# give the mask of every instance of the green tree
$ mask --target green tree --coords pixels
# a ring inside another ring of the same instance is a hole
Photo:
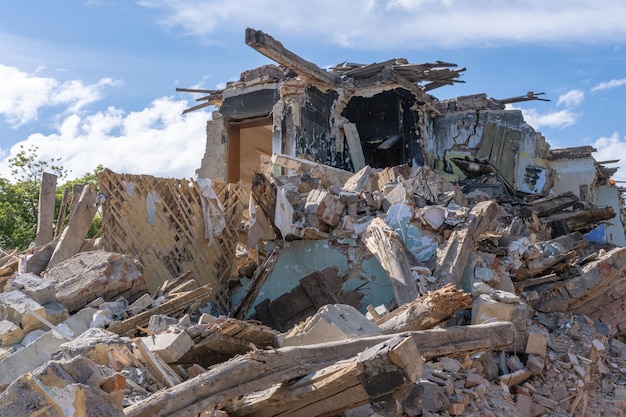
[[[34,146],[28,148],[21,146],[20,151],[13,157],[8,159],[13,179],[0,178],[0,249],[17,249],[22,250],[35,240],[36,234],[40,190],[42,174],[48,172],[56,175],[58,181],[63,181],[67,176],[68,172],[61,164],[61,158],[53,158],[46,161],[38,158],[38,148]],[[95,187],[97,183],[97,174],[105,168],[99,165],[93,172],[87,173],[82,177],[68,182],[57,188],[56,209],[57,217],[64,188],[71,187],[76,184],[84,184],[88,183]],[[89,237],[95,236],[99,231],[101,223],[99,219],[92,226]]]
[[[59,163],[61,159],[39,160],[37,153],[37,147],[32,146],[27,148],[22,145],[19,152],[13,157],[8,159],[10,166],[13,182],[5,178],[0,178],[0,248],[9,248],[24,249],[33,241],[36,234],[39,192],[43,172],[49,172],[55,174],[58,178],[63,179],[67,176],[67,172]]]

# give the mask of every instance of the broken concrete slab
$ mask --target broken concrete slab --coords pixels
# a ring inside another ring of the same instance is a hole
[[[125,347],[131,349],[131,339],[121,337],[114,333],[98,328],[89,328],[73,340],[74,341],[62,343],[59,347],[58,351],[51,355],[53,359],[57,360],[74,358],[80,355],[89,359],[99,365],[109,365],[110,357],[110,350],[120,350]]]
[[[157,355],[167,363],[174,363],[186,354],[194,345],[192,338],[184,331],[177,332],[172,332],[160,333],[153,336],[149,336],[141,338],[149,350]]]
[[[122,406],[124,379],[121,375],[114,375],[110,370],[110,376],[105,376],[97,365],[85,358],[79,357],[71,361],[63,363],[51,361],[30,373],[16,378],[0,396],[0,407],[4,415],[11,416],[35,417],[43,415],[50,416],[86,416],[105,415],[111,417],[124,417]]]
[[[53,330],[48,332],[24,348],[13,353],[7,357],[0,361],[0,389],[2,389],[14,380],[16,375],[22,375],[43,364],[50,359],[51,354],[57,351],[62,343],[67,340],[54,335]],[[79,335],[88,329],[92,317],[96,310],[91,308],[86,308],[73,315],[63,322],[72,331],[73,335]]]
[[[30,313],[33,312],[41,316],[46,316],[45,308],[34,300],[18,290],[14,290],[0,294],[0,319],[7,319],[17,324],[27,332],[34,329],[42,326],[41,322]]]
[[[320,308],[316,314],[305,321],[296,326],[289,332],[278,336],[278,343],[280,347],[292,346],[300,346],[348,339],[350,338],[367,336],[381,334],[382,332],[380,328],[366,318],[357,310],[354,307],[342,304],[330,304]]]
[[[50,269],[45,273],[44,278],[55,285],[58,302],[62,304],[72,313],[99,297],[109,301],[121,295],[128,299],[132,300],[147,292],[141,264],[135,259],[126,255],[102,251],[79,253]]]
[[[24,274],[19,274],[11,280],[11,284],[12,288],[19,290],[38,303],[42,305],[52,302],[57,302],[56,293],[54,284],[33,273],[26,273]]]

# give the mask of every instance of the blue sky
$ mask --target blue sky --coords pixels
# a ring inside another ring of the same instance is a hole
[[[214,89],[238,78],[241,72],[271,62],[243,42],[246,26],[262,30],[302,57],[324,67],[347,61],[367,64],[402,57],[413,64],[441,60],[467,68],[461,78],[465,83],[430,91],[438,99],[480,93],[496,98],[518,96],[532,90],[552,100],[515,104],[524,112],[527,122],[546,137],[553,148],[586,145],[597,147],[597,161],[617,159],[626,154],[626,2],[615,0],[599,2],[576,0],[517,0],[502,2],[487,0],[356,0],[350,1],[310,0],[305,3],[285,0],[145,0],[25,1],[3,3],[0,25],[0,176],[7,176],[8,158],[19,150],[19,146],[38,146],[40,158],[60,158],[72,176],[79,176],[101,164],[118,172],[192,178],[204,152],[206,120],[210,118],[210,109],[181,115],[182,110],[195,104],[193,94],[175,92],[176,87]],[[626,157],[615,177],[626,180]]]

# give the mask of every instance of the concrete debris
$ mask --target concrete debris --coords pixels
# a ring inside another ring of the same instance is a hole
[[[350,417],[407,416],[618,416],[626,414],[626,243],[624,203],[612,177],[616,170],[594,160],[591,146],[552,150],[544,138],[525,123],[520,111],[507,109],[505,104],[526,100],[545,100],[539,92],[498,100],[479,94],[442,101],[429,94],[431,90],[458,82],[462,69],[445,62],[410,64],[404,57],[367,65],[346,62],[326,70],[297,56],[267,34],[247,28],[246,44],[278,63],[250,70],[221,90],[207,90],[196,108],[216,106],[207,128],[207,147],[196,182],[102,172],[97,187],[76,188],[72,220],[53,219],[49,199],[40,199],[41,228],[34,245],[25,252],[0,251],[0,410],[14,416],[303,416],[330,415]],[[87,241],[84,235],[94,215],[102,215],[102,237]],[[47,173],[43,194],[57,183]]]

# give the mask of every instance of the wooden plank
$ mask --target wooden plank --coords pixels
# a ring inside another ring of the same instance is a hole
[[[432,328],[448,319],[452,317],[455,312],[462,309],[468,309],[471,305],[471,294],[466,293],[449,284],[437,290],[431,292],[413,302],[404,305],[379,319],[376,323],[385,333],[397,333],[402,331],[421,330]]]
[[[97,211],[96,200],[96,191],[92,189],[88,184],[83,189],[80,198],[76,207],[70,218],[67,226],[63,232],[48,264],[48,269],[63,261],[68,259],[77,253],[80,249]]]
[[[245,40],[246,44],[267,57],[299,74],[309,77],[311,80],[316,82],[327,88],[335,88],[337,83],[336,77],[332,74],[322,69],[313,63],[305,60],[287,49],[278,41],[263,32],[251,28],[247,28],[245,34]]]
[[[135,338],[133,341],[151,372],[156,377],[160,377],[162,383],[169,387],[173,387],[184,381],[159,357],[157,355],[150,351],[141,338]]]
[[[300,283],[312,301],[316,309],[328,304],[337,304],[339,301],[334,293],[331,292],[325,283],[323,275],[317,271],[300,279]]]
[[[47,172],[43,172],[41,180],[41,185],[39,197],[38,219],[35,246],[38,247],[46,244],[52,241],[54,232],[53,230],[54,218],[57,176]]]
[[[489,226],[498,213],[498,204],[493,201],[485,201],[475,205],[470,212],[468,219],[467,224],[457,227],[448,239],[443,250],[442,256],[438,256],[436,271],[434,275],[438,277],[440,285],[451,284],[460,287],[462,277],[468,260],[470,256],[475,250],[476,242],[480,235],[488,230]]]
[[[69,191],[70,191],[69,187],[66,187],[63,192],[62,200],[61,201],[58,215],[57,219],[55,232],[54,237],[59,237],[63,229],[63,226],[65,222],[65,218],[69,196]]]
[[[244,319],[253,305],[263,285],[273,270],[275,264],[278,260],[281,251],[279,246],[272,250],[263,263],[255,272],[247,292],[243,297],[238,306],[234,307],[231,313],[231,317],[240,319]]]
[[[504,148],[500,163],[498,167],[500,173],[505,179],[511,183],[514,183],[516,165],[517,161],[516,155],[517,156],[522,138],[522,131],[508,128],[506,136],[506,144]]]
[[[344,123],[342,127],[344,131],[346,140],[348,144],[350,155],[352,162],[355,173],[365,166],[365,160],[359,134],[355,124],[353,123]]]
[[[398,306],[414,301],[418,294],[417,288],[411,270],[411,266],[405,253],[405,247],[400,243],[400,239],[397,233],[388,226],[382,218],[375,218],[368,227],[365,236],[366,245],[379,261],[386,271],[396,299]]]
[[[483,129],[483,135],[478,149],[477,158],[481,160],[490,160],[493,145],[494,141],[496,127],[495,123],[490,122],[486,123]]]
[[[194,416],[234,398],[272,387],[273,385],[304,376],[333,364],[338,361],[350,358],[366,349],[391,339],[391,335],[378,336],[312,345],[268,350],[258,350],[217,365],[205,372],[174,387],[160,391],[124,410],[126,417]],[[461,356],[483,350],[495,350],[512,347],[517,334],[514,325],[508,321],[487,324],[463,326],[402,333],[402,336],[410,338],[426,361],[442,356]],[[396,359],[395,364],[402,363],[402,360]]]
[[[424,372],[424,362],[414,340],[404,337],[394,337],[387,341],[376,345],[349,360],[336,363],[312,373],[298,380],[284,383],[278,390],[268,390],[260,395],[253,394],[242,400],[243,408],[238,400],[222,408],[230,415],[235,416],[248,415],[258,417],[286,416],[303,417],[333,414],[337,414],[347,409],[376,400],[414,382]]]
[[[157,307],[148,310],[122,321],[112,323],[108,326],[107,330],[118,334],[122,336],[131,336],[135,334],[137,330],[137,326],[146,327],[152,315],[156,315],[161,314],[175,317],[177,312],[184,311],[192,305],[199,305],[208,300],[211,296],[211,288],[204,286],[166,302]]]

